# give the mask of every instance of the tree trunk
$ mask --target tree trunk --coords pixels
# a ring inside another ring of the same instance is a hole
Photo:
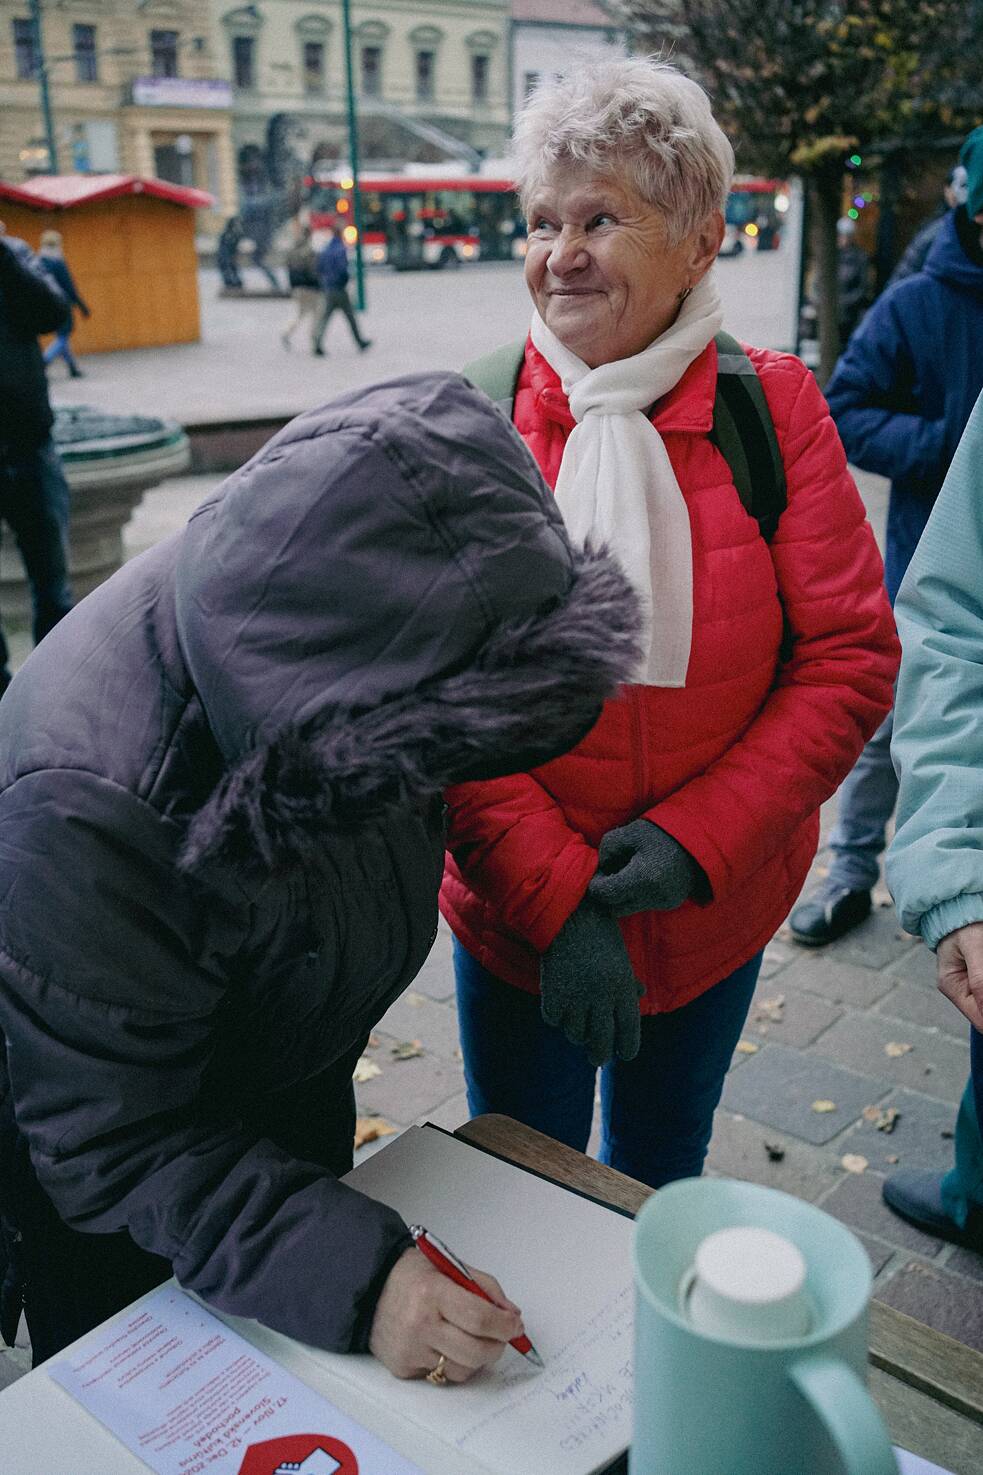
[[[819,354],[818,381],[823,387],[831,375],[840,351],[838,320],[837,235],[836,227],[841,203],[842,176],[837,168],[814,174],[809,182],[811,198],[812,234],[811,246],[814,265],[814,280],[818,318]]]

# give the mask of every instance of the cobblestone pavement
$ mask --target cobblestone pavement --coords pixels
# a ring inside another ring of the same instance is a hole
[[[876,1296],[983,1351],[983,1257],[920,1234],[889,1213],[880,1200],[882,1178],[895,1167],[949,1168],[956,1106],[968,1073],[968,1038],[960,1016],[934,989],[933,958],[920,943],[902,932],[883,887],[871,918],[851,935],[824,950],[799,949],[783,930],[770,945],[742,1044],[731,1067],[711,1144],[708,1171],[771,1185],[818,1204],[854,1229],[868,1249],[876,1275]],[[442,924],[433,950],[418,978],[379,1024],[367,1055],[380,1073],[356,1086],[359,1111],[399,1128],[424,1119],[452,1129],[468,1118],[457,1034],[449,931]],[[130,556],[174,529],[219,478],[182,478],[146,495],[125,533]],[[857,476],[875,532],[882,534],[886,485],[880,478]],[[16,1348],[0,1353],[0,1387],[25,1371],[30,1354],[23,1337]],[[891,1107],[898,1113],[889,1133],[871,1119],[874,1107],[882,1124]],[[824,833],[833,820],[835,798],[823,811]],[[361,1148],[360,1156],[375,1151],[389,1139],[384,1137]],[[416,1040],[420,1045],[401,1059],[394,1051]],[[832,1102],[832,1110],[815,1111],[817,1101]],[[825,860],[821,851],[812,874],[820,874]]]

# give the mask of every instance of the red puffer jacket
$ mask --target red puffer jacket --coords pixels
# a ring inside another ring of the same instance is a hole
[[[702,866],[712,887],[712,901],[623,918],[621,927],[636,974],[647,990],[642,1012],[670,1010],[685,1004],[748,960],[773,936],[799,892],[818,844],[818,808],[834,791],[889,708],[899,652],[877,549],[832,420],[811,373],[794,357],[750,348],[773,418],[787,474],[788,504],[770,547],[743,508],[724,458],[709,440],[718,352],[712,343],[652,413],[689,507],[692,528],[694,619],[690,664],[684,689],[626,686],[574,751],[528,774],[458,786],[449,792],[449,852],[440,905],[458,939],[492,973],[530,991],[538,990],[539,958],[582,898],[597,866],[597,846],[606,831],[643,816],[673,835]],[[566,437],[575,425],[555,372],[529,343],[515,404],[515,422],[550,485],[555,485]],[[781,596],[794,638],[792,658],[776,670],[782,628]]]

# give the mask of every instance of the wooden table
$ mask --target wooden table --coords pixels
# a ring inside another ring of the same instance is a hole
[[[884,1416],[893,1442],[960,1475],[983,1475],[983,1355],[876,1300],[870,1305],[870,1389]],[[506,1117],[486,1114],[460,1127],[454,1135],[604,1204],[635,1214],[653,1191],[645,1185]]]

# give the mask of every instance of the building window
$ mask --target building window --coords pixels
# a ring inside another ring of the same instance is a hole
[[[178,63],[178,32],[170,30],[151,30],[150,35],[151,69],[153,77],[170,78],[179,76]]]
[[[472,99],[474,103],[484,103],[488,101],[489,83],[489,56],[484,54],[473,54],[471,58],[471,69]]]
[[[415,56],[415,67],[416,99],[422,102],[433,100],[434,92],[435,54],[432,50],[417,50]]]
[[[362,47],[361,56],[361,88],[363,95],[371,97],[379,97],[381,93],[381,64],[382,58],[381,47],[372,45]]]
[[[98,75],[95,26],[90,24],[73,24],[72,34],[76,79],[79,83],[94,83],[98,81]]]
[[[302,47],[304,92],[310,94],[323,92],[325,87],[325,47],[323,41],[305,41]]]
[[[14,19],[12,22],[16,72],[17,79],[29,80],[38,76],[38,57],[34,24],[31,19]]]
[[[239,35],[233,37],[232,44],[233,75],[235,88],[251,91],[255,86],[255,37]]]

